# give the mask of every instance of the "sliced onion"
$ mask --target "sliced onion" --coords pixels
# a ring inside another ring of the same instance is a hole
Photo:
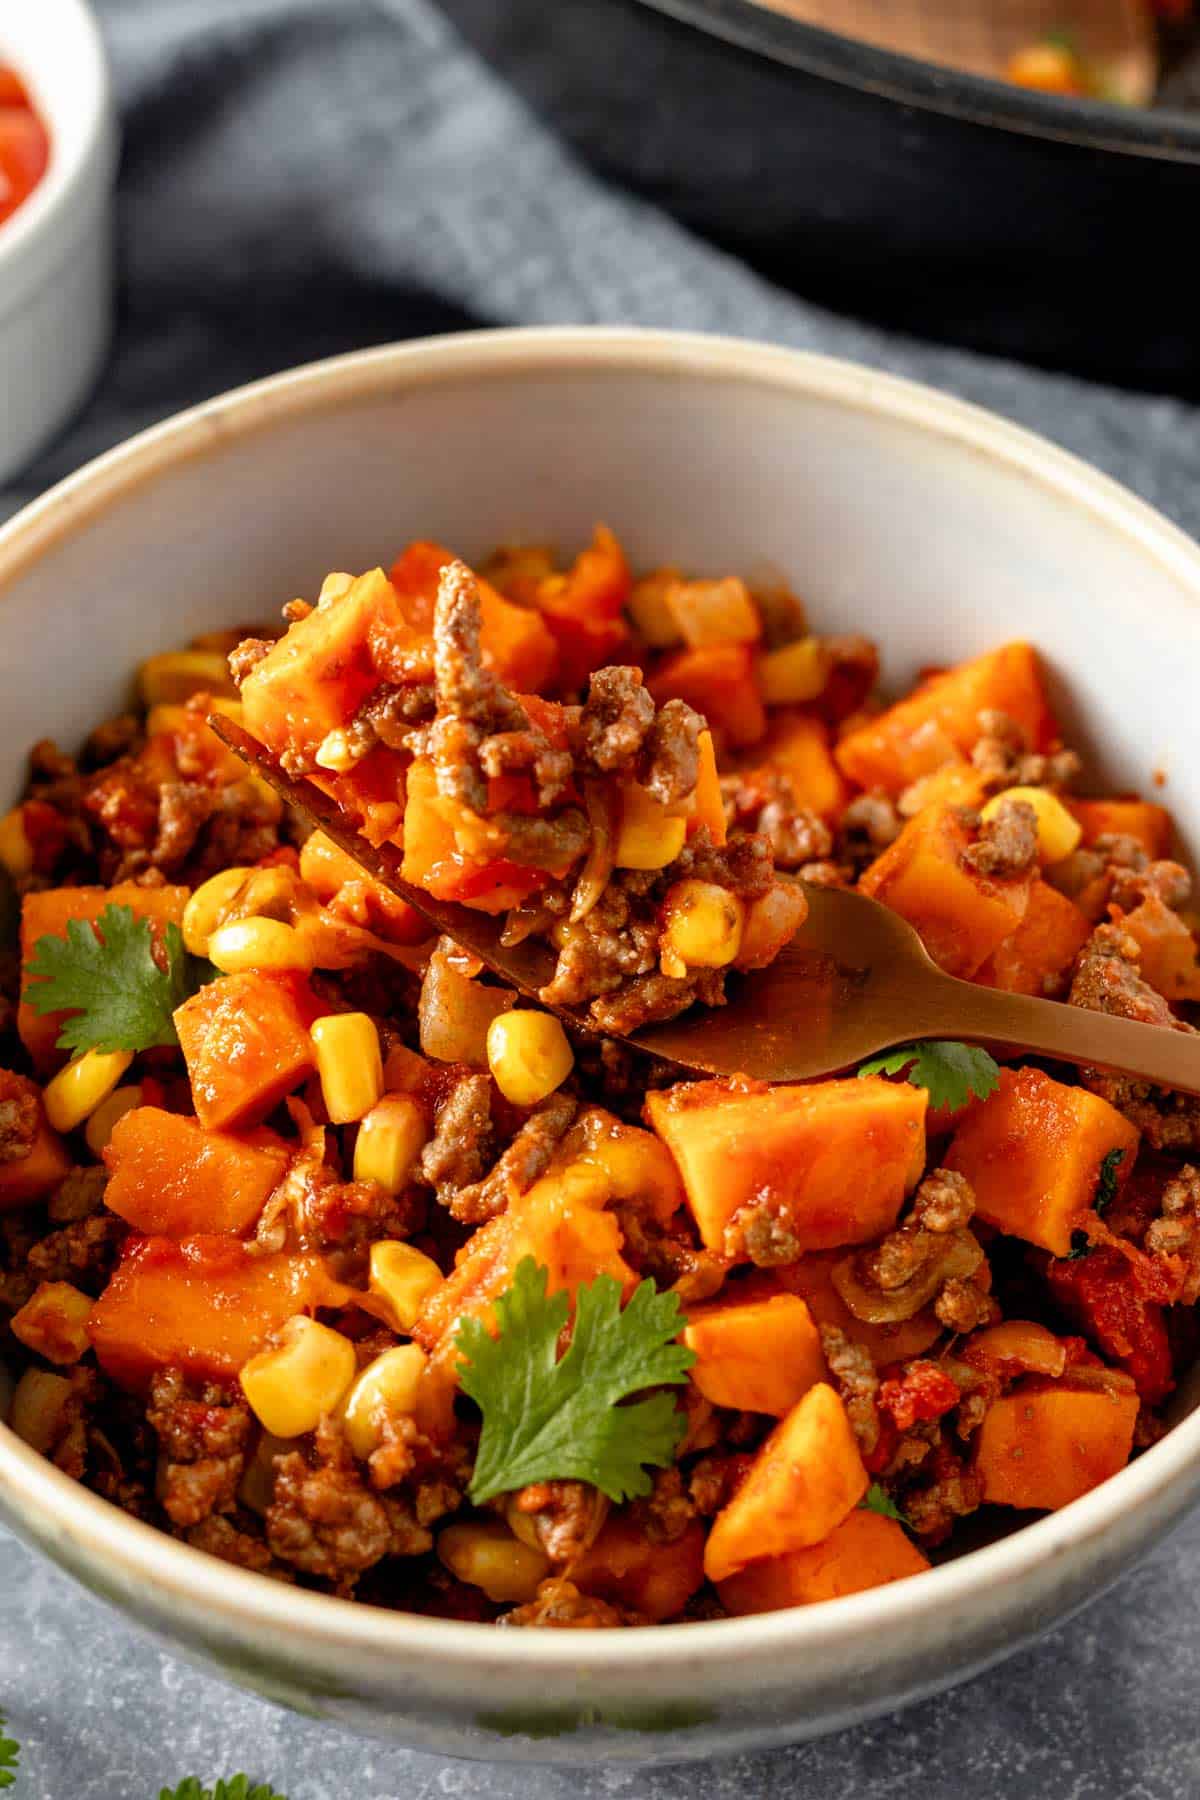
[[[861,1275],[858,1256],[847,1257],[831,1270],[832,1282],[843,1302],[855,1317],[865,1323],[876,1325],[898,1323],[910,1319],[931,1300],[946,1281],[954,1278],[969,1279],[985,1260],[983,1250],[969,1230],[945,1235],[944,1246],[901,1287],[885,1291]]]
[[[577,923],[588,915],[603,893],[613,872],[616,835],[616,815],[615,792],[612,784],[591,778],[584,781],[584,798],[591,834],[590,849],[574,889],[570,913],[570,922]]]
[[[1066,1364],[1066,1350],[1061,1341],[1045,1326],[1032,1321],[1008,1320],[973,1334],[961,1352],[968,1362],[1001,1365],[1055,1378],[1063,1374]]]

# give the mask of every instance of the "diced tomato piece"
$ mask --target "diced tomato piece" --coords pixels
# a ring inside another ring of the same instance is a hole
[[[1158,1405],[1174,1387],[1173,1367],[1163,1307],[1139,1294],[1134,1267],[1118,1250],[1102,1246],[1074,1259],[1051,1259],[1046,1273],[1051,1296],[1068,1320],[1082,1330],[1106,1358],[1127,1370],[1143,1400],[1150,1405]]]

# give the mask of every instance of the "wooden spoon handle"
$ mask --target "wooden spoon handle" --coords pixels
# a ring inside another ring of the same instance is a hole
[[[937,997],[919,1035],[938,1034],[1081,1064],[1090,1064],[1132,1075],[1160,1087],[1200,1096],[1200,1034],[1141,1023],[1051,1001],[987,989],[968,982],[946,979],[937,983]]]

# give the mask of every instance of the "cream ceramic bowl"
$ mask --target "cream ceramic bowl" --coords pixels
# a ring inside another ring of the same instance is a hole
[[[80,403],[96,377],[110,335],[112,272],[112,189],[116,166],[117,130],[106,60],[94,17],[84,0],[11,0],[0,6],[0,60],[16,66],[50,132],[50,160],[46,173],[27,200],[0,227],[0,482],[17,473]]]
[[[1200,648],[1200,551],[1131,495],[1036,437],[936,393],[848,365],[713,338],[549,330],[449,338],[338,359],[234,393],[153,430],[74,476],[0,531],[0,770],[15,796],[27,744],[48,733],[70,744],[123,699],[136,660],[202,629],[268,615],[294,594],[314,594],[326,570],[384,563],[414,533],[444,538],[470,556],[514,536],[579,544],[599,517],[619,529],[638,564],[675,560],[700,570],[734,571],[775,563],[795,580],[821,626],[866,630],[881,641],[890,682],[1021,634],[1042,645],[1070,736],[1096,754],[1103,778],[1144,789],[1161,767],[1184,838],[1200,844],[1200,769],[1187,753]],[[133,1521],[56,1472],[0,1426],[0,1508],[25,1538],[159,1637],[264,1694],[316,1714],[441,1753],[564,1761],[667,1761],[816,1735],[965,1678],[1052,1626],[1115,1578],[1177,1521],[1200,1489],[1200,1425],[1184,1394],[1177,1428],[1124,1472],[1082,1500],[911,1581],[819,1606],[751,1619],[610,1633],[508,1632],[394,1614],[306,1593],[225,1566]]]

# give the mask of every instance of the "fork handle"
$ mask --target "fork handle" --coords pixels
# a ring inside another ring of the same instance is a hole
[[[1072,1063],[1096,1065],[1131,1075],[1163,1088],[1200,1096],[1200,1033],[1141,1023],[1056,1002],[984,988],[946,976],[937,985],[937,1002],[931,992],[930,1017],[923,1017],[921,1035],[939,1033],[962,1040],[989,1043],[1008,1050],[1038,1054]]]

